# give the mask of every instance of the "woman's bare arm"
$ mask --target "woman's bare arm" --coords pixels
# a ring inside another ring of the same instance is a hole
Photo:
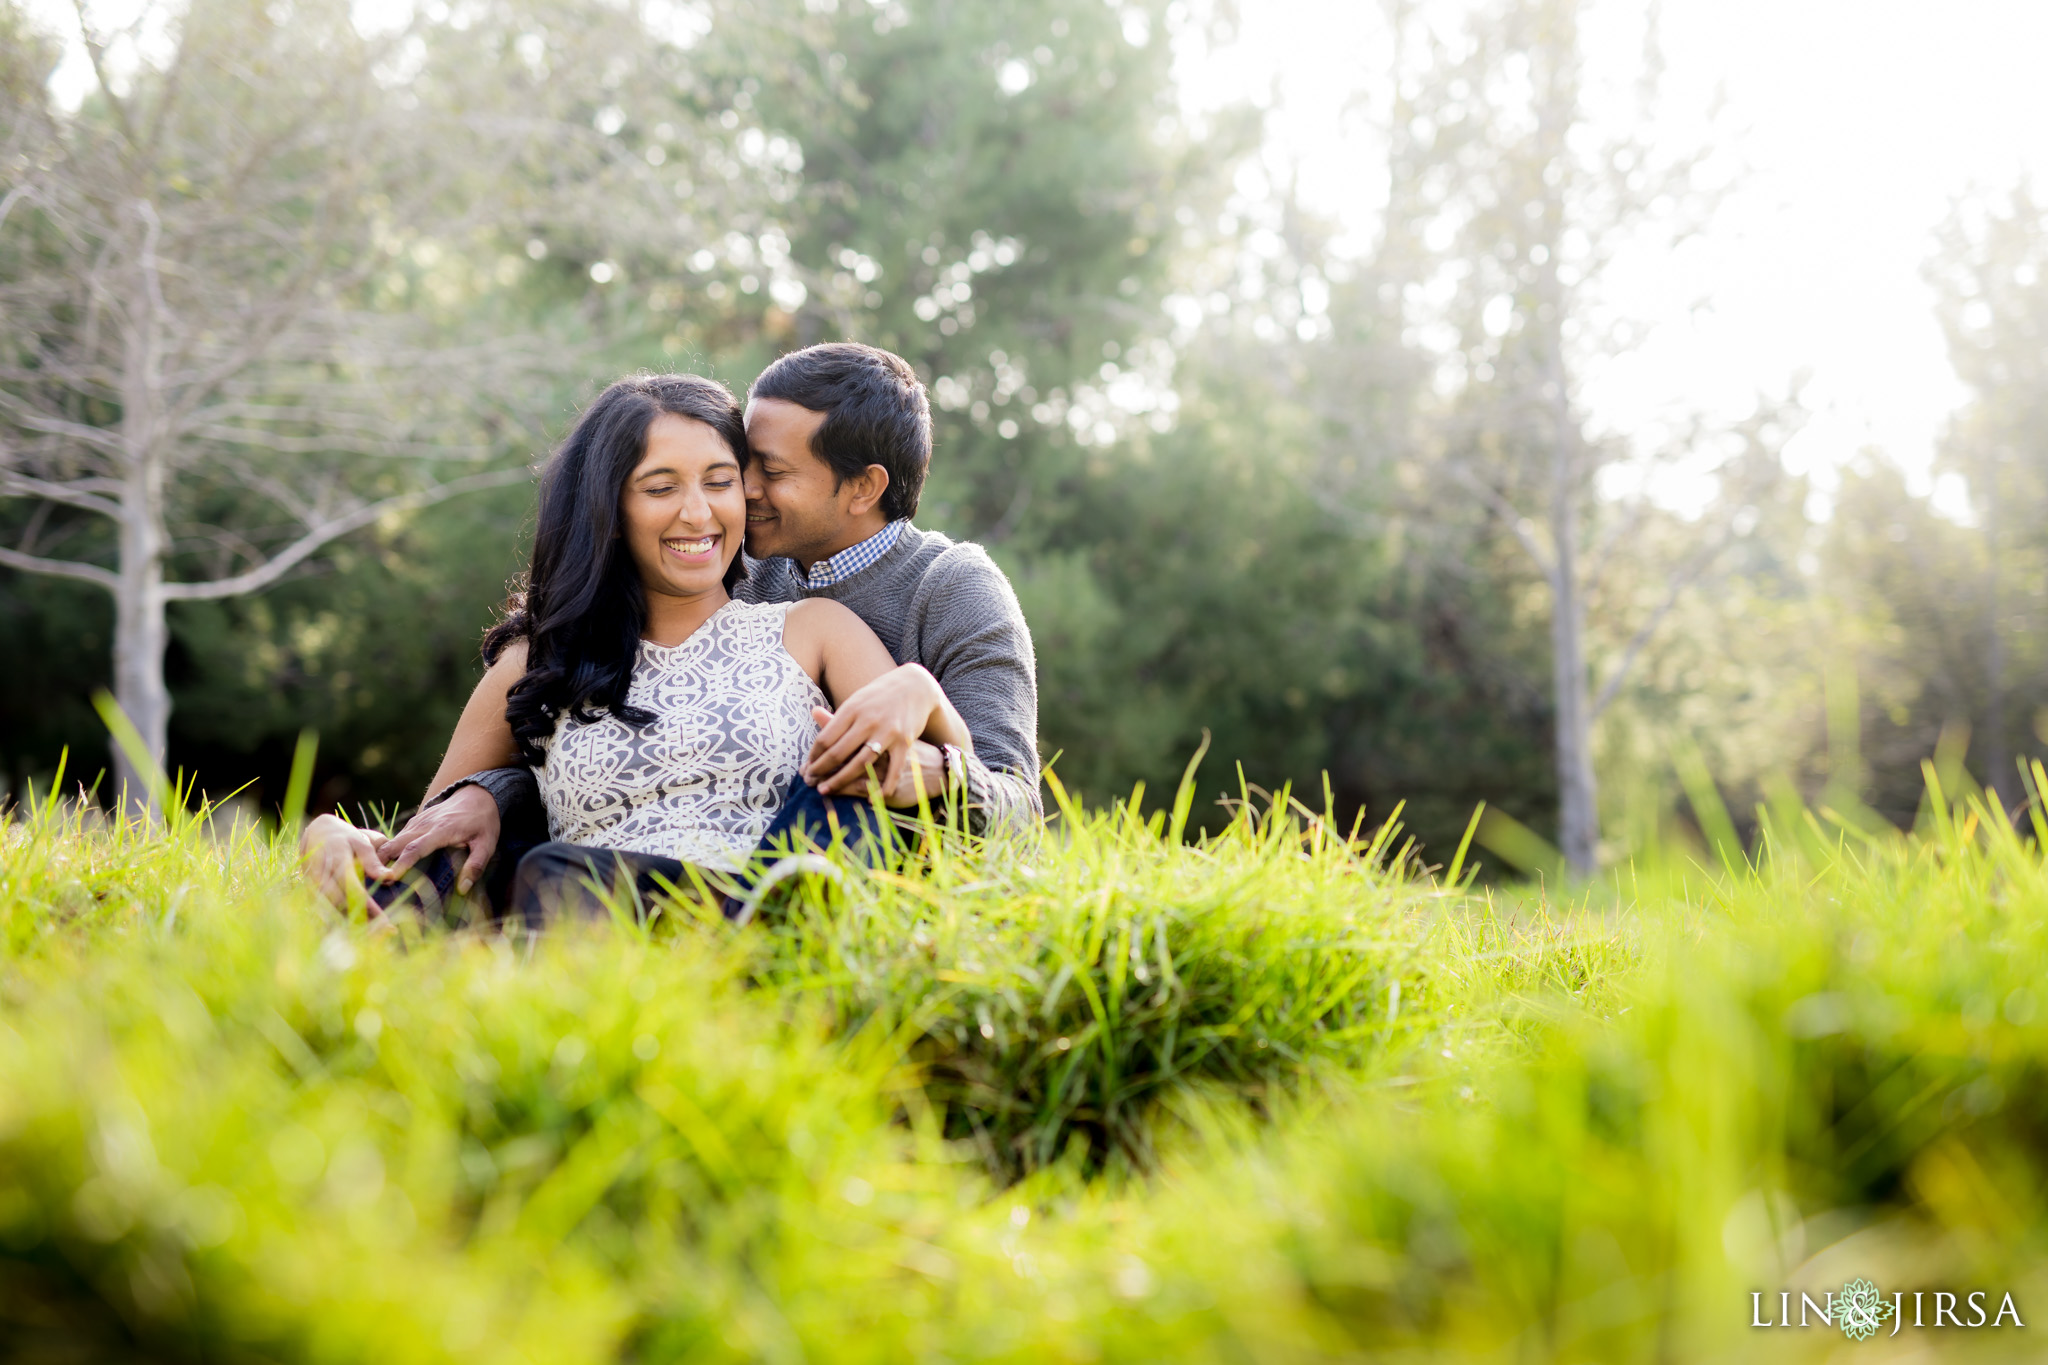
[[[805,777],[825,790],[845,794],[864,788],[870,766],[882,767],[884,797],[892,804],[914,804],[920,777],[925,791],[936,796],[943,787],[943,765],[938,744],[972,752],[972,735],[934,677],[918,664],[896,665],[872,630],[851,611],[830,599],[809,599],[791,608],[785,631],[785,646],[841,710],[839,714],[819,713],[823,731],[805,766]],[[847,705],[858,693],[858,704]]]
[[[905,694],[906,717],[922,711],[914,737],[969,748],[972,740],[962,719],[928,672],[914,665],[899,669],[873,630],[844,604],[816,597],[792,606],[786,626],[785,646],[812,675],[836,707],[858,691],[889,675],[901,673],[911,678],[920,673],[930,684]]]
[[[521,759],[505,713],[509,690],[526,672],[527,645],[522,639],[507,646],[474,689],[459,718],[448,747],[422,800],[428,800],[450,783],[475,772],[513,765]]]

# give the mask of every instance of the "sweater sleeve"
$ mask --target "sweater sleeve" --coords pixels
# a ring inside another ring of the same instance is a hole
[[[1034,652],[1027,624],[1007,577],[979,546],[964,544],[952,547],[926,577],[921,593],[922,658],[962,717],[975,743],[966,765],[969,827],[975,831],[1020,830],[1042,815],[1036,734],[1038,721]]]

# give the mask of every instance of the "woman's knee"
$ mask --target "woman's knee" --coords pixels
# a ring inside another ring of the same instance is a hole
[[[590,850],[562,841],[549,841],[535,846],[522,855],[517,865],[516,874],[520,880],[559,875],[566,870],[584,867]]]
[[[575,874],[589,875],[588,858],[589,850],[563,841],[550,841],[533,847],[519,858],[514,877],[515,898],[524,898],[544,888],[555,888]]]
[[[513,881],[512,908],[515,914],[535,926],[567,909],[584,910],[587,903],[596,903],[595,892],[587,885],[600,877],[595,850],[563,841],[548,841],[529,850],[519,860]]]

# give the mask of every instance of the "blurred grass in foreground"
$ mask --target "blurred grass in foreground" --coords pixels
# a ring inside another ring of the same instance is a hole
[[[85,825],[50,808],[0,829],[0,1333],[11,1359],[367,1360],[1595,1360],[2025,1356],[2048,1292],[2042,840],[1941,802],[1920,838],[1867,838],[1780,811],[1757,861],[1633,867],[1577,904],[1474,893],[1402,871],[1386,840],[1354,846],[1285,804],[1191,848],[1125,809],[1068,818],[1065,835],[1027,853],[942,857],[743,930],[675,920],[561,931],[540,941],[340,922],[293,883],[287,847],[251,830]],[[1854,1275],[1895,1290],[2011,1290],[2028,1327],[1847,1340],[1835,1330],[1752,1330],[1752,1292],[1837,1290]]]

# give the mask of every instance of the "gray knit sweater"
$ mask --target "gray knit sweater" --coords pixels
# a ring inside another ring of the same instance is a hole
[[[967,765],[970,828],[1018,828],[1041,813],[1034,653],[1028,627],[1008,579],[980,546],[906,525],[895,545],[880,560],[843,581],[811,591],[798,577],[793,560],[748,561],[748,576],[734,591],[743,602],[783,602],[817,595],[840,601],[869,624],[898,663],[919,662],[934,675],[968,727],[976,750]]]

